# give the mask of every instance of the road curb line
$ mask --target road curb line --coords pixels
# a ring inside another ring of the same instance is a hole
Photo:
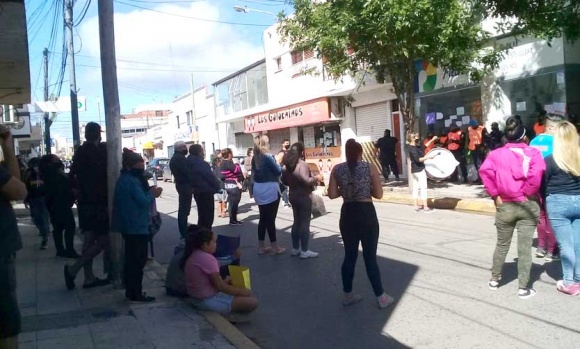
[[[205,311],[201,311],[196,309],[210,324],[216,328],[216,330],[232,343],[237,349],[259,349],[260,347],[245,335],[220,314],[215,312]],[[149,261],[150,268],[160,277],[165,280],[167,269],[154,259]]]
[[[483,213],[487,214],[491,213],[495,213],[495,207],[491,199],[489,202],[485,201],[479,201],[467,199],[443,197],[428,198],[428,203],[429,207],[437,209],[469,211],[475,213]],[[413,205],[413,199],[407,195],[394,195],[385,193],[385,196],[381,199],[375,201],[380,202],[391,203],[409,205]]]

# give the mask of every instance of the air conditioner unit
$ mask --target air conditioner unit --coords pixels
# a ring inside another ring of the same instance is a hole
[[[2,105],[2,123],[14,123],[16,122],[16,118],[15,111],[14,107],[9,105]]]

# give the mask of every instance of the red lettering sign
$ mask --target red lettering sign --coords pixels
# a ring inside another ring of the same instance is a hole
[[[245,133],[253,133],[278,129],[318,123],[330,119],[330,114],[329,103],[327,98],[315,100],[294,105],[283,108],[270,111],[266,113],[252,115],[245,118]]]

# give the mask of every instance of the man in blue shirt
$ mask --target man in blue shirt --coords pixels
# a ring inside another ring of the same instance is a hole
[[[545,258],[546,261],[551,261],[559,259],[556,240],[552,229],[547,218],[543,203],[542,202],[540,213],[540,219],[537,227],[538,237],[538,244],[536,252],[536,257],[541,258]],[[554,114],[548,114],[545,123],[545,132],[536,136],[530,143],[530,146],[540,150],[544,158],[552,154],[553,150],[553,134],[558,123],[564,120],[564,117]]]

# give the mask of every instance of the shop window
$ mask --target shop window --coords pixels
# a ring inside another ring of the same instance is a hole
[[[301,139],[306,149],[307,148],[341,147],[340,125],[325,125],[323,126],[309,126],[301,128],[299,134],[299,139]]]
[[[277,57],[276,59],[275,57],[276,71],[277,72],[278,72],[282,70],[282,59],[281,57]]]
[[[163,111],[155,111],[155,116],[159,117],[163,116]]]

